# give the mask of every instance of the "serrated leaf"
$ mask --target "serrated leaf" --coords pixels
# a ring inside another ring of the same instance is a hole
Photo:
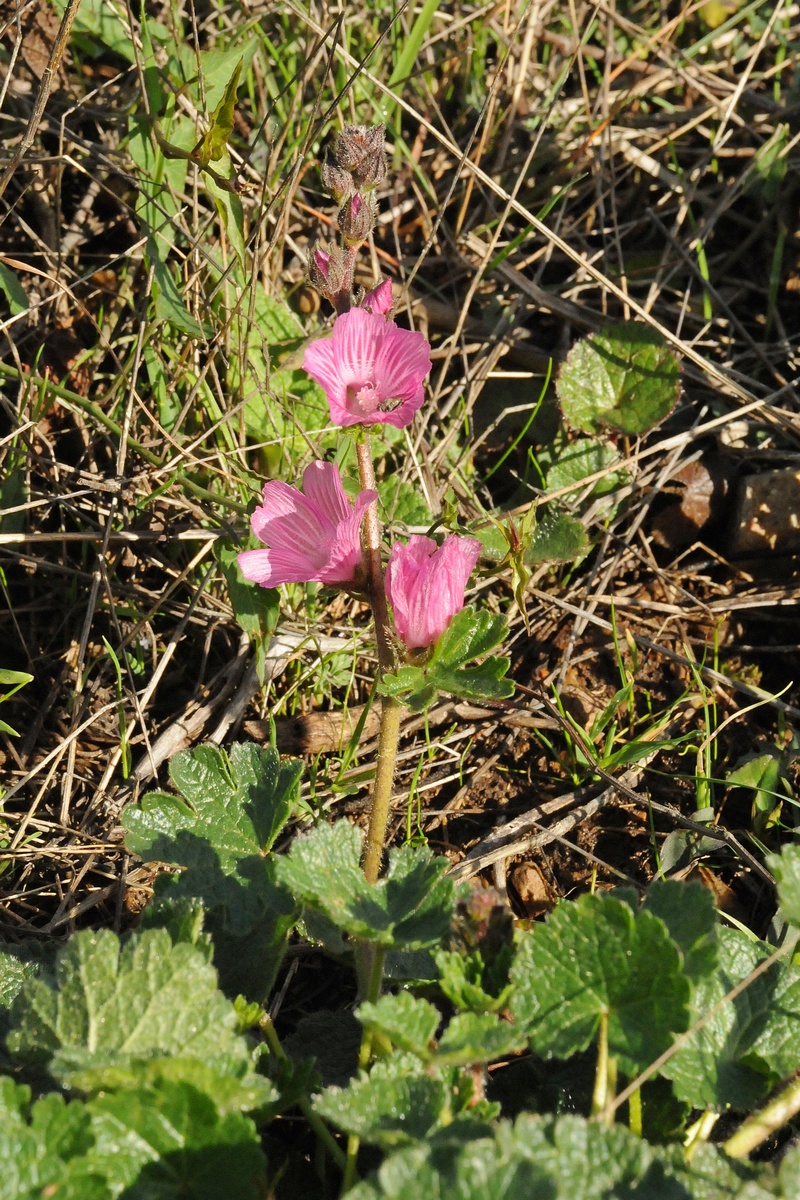
[[[566,513],[551,512],[549,509],[538,522],[523,552],[523,561],[528,567],[547,562],[560,563],[572,561],[585,553],[589,546],[589,539],[583,524],[576,518]]]
[[[435,961],[439,970],[439,985],[443,993],[459,1008],[479,1013],[488,1012],[499,1012],[506,1008],[512,991],[512,985],[507,985],[496,995],[486,991],[483,986],[486,970],[483,958],[478,951],[466,953],[441,949],[434,952]]]
[[[800,845],[791,844],[783,847],[781,853],[768,856],[767,863],[776,880],[781,914],[785,920],[796,927],[800,927]]]
[[[688,1200],[689,1192],[669,1174],[670,1161],[663,1162],[648,1144],[619,1125],[608,1127],[573,1116],[545,1117],[524,1113],[512,1125],[503,1121],[493,1132],[456,1124],[432,1132],[424,1143],[397,1151],[385,1159],[373,1177],[347,1194],[355,1200],[404,1200],[411,1196],[435,1197],[439,1200],[611,1200]]]
[[[235,108],[240,77],[244,58],[240,58],[224,89],[223,95],[213,112],[209,128],[193,149],[191,156],[195,162],[204,167],[211,162],[219,161],[226,154],[227,144],[233,130]]]
[[[414,712],[430,706],[440,691],[468,699],[502,699],[513,694],[513,682],[504,678],[510,664],[507,657],[488,657],[479,666],[469,667],[464,664],[485,655],[505,638],[508,627],[504,617],[466,607],[455,616],[445,632],[434,645],[429,660],[424,666],[404,665],[395,673],[385,675],[379,686],[380,692],[398,699]]]
[[[683,955],[684,970],[694,984],[713,973],[717,963],[717,921],[712,892],[700,883],[656,880],[649,887],[645,897],[644,909],[664,921],[671,937]]]
[[[676,357],[660,336],[647,325],[631,322],[620,322],[577,342],[567,356],[557,377],[556,389],[566,420],[575,428],[591,434],[597,433],[605,426],[630,434],[645,433],[669,415],[677,402],[680,388],[680,369]]]
[[[375,1003],[364,1003],[356,1011],[356,1016],[365,1028],[382,1033],[397,1049],[409,1051],[425,1061],[432,1056],[431,1044],[440,1021],[440,1015],[435,1006],[425,1000],[413,996],[404,990],[396,995],[385,995]]]
[[[401,478],[396,472],[391,472],[378,482],[378,488],[380,503],[388,521],[413,526],[429,526],[433,520],[433,516],[418,487]]]
[[[673,1034],[687,1028],[689,987],[677,950],[661,921],[645,910],[635,914],[626,903],[605,895],[583,896],[573,902],[558,904],[545,923],[522,935],[510,976],[516,986],[509,1005],[519,1025],[527,1029],[532,1049],[546,1058],[565,1058],[585,1049],[593,1042],[602,1014],[608,1015],[609,1053],[618,1058],[622,1069],[629,1075],[646,1066],[671,1043]]]
[[[734,1000],[715,1010],[726,994],[747,977],[773,949],[752,940],[736,930],[720,927],[718,934],[719,964],[714,974],[700,982],[692,997],[690,1024],[703,1020],[703,1024],[663,1067],[661,1072],[672,1080],[677,1096],[696,1108],[731,1108],[746,1110],[754,1107],[780,1079],[786,1077],[800,1065],[800,969],[792,964],[777,963],[760,975]]]
[[[331,826],[322,825],[294,839],[289,854],[274,860],[278,880],[295,896],[321,912],[340,929],[354,936],[389,947],[422,948],[437,944],[448,930],[451,916],[453,885],[443,874],[449,864],[445,858],[434,858],[426,848],[405,846],[390,852],[388,873],[375,885],[367,883],[360,866],[362,833],[344,820]]]
[[[424,1068],[414,1056],[400,1053],[374,1065],[369,1075],[362,1073],[345,1088],[330,1087],[315,1100],[314,1107],[324,1118],[343,1130],[375,1145],[388,1148],[424,1138],[437,1129],[451,1124],[472,1098],[472,1085],[451,1069]]]
[[[231,747],[230,756],[215,746],[203,746],[176,754],[170,762],[170,777],[182,797],[157,792],[146,795],[140,804],[128,806],[123,815],[127,848],[145,860],[176,863],[188,869],[171,887],[171,895],[200,898],[208,908],[223,908],[227,926],[233,935],[246,935],[275,892],[264,858],[290,817],[296,798],[302,763],[298,760],[281,760],[275,748],[240,742]]]
[[[44,977],[27,980],[12,1006],[12,1029],[6,1044],[16,1061],[47,1066],[54,1077],[68,1084],[75,1072],[93,1068],[119,1066],[171,1056],[197,1058],[219,1072],[244,1078],[250,1069],[250,1057],[245,1041],[236,1034],[236,1013],[217,987],[216,973],[199,950],[185,942],[174,946],[165,930],[147,930],[122,943],[110,930],[78,932],[58,953],[54,979]]]
[[[461,1013],[452,1018],[442,1036],[437,1049],[436,1061],[457,1065],[484,1064],[524,1049],[527,1040],[525,1033],[492,1013]]]
[[[284,1050],[297,1068],[305,1059],[313,1059],[318,1077],[324,1086],[334,1084],[345,1087],[358,1070],[359,1052],[363,1031],[351,1010],[319,1010],[301,1018],[294,1033],[283,1041]]]
[[[212,1098],[185,1082],[162,1081],[159,1087],[130,1090],[97,1097],[86,1106],[91,1114],[95,1145],[88,1155],[89,1162],[106,1175],[115,1192],[133,1200],[181,1200],[186,1196],[207,1200],[224,1196],[226,1200],[260,1200],[267,1192],[266,1165],[254,1123],[238,1113],[220,1114]]]
[[[66,1200],[111,1200],[112,1193],[102,1172],[96,1172],[87,1161],[86,1154],[92,1144],[89,1114],[83,1104],[77,1101],[67,1104],[61,1096],[50,1094],[30,1105],[30,1089],[2,1076],[0,1085],[0,1200],[36,1200],[50,1196]]]
[[[623,470],[608,470],[620,456],[613,442],[592,438],[578,438],[569,442],[563,430],[557,435],[556,439],[539,453],[538,460],[546,475],[546,488],[548,492],[560,491],[574,484],[576,490],[559,499],[559,503],[574,501],[586,487],[583,481],[602,471],[607,473],[592,485],[589,495],[599,497],[612,492],[628,480],[628,474]]]

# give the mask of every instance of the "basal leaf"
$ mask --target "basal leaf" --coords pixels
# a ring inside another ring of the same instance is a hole
[[[800,1066],[800,969],[793,964],[777,963],[753,980],[737,998],[716,1008],[731,989],[749,976],[758,964],[770,954],[772,948],[751,940],[739,931],[722,927],[718,931],[719,964],[714,974],[702,980],[692,996],[690,1024],[704,1023],[664,1066],[661,1072],[673,1081],[676,1094],[694,1107],[750,1109],[763,1099],[773,1085]]]
[[[199,950],[185,942],[174,946],[165,930],[146,930],[123,943],[109,930],[78,932],[58,953],[54,977],[28,979],[14,1002],[11,1017],[13,1027],[6,1043],[17,1062],[45,1065],[55,1077],[68,1083],[75,1072],[92,1067],[117,1066],[172,1056],[196,1058],[218,1071],[243,1078],[250,1069],[250,1056],[245,1041],[236,1034],[236,1013],[217,987],[216,973]]]
[[[717,921],[712,892],[700,883],[656,879],[649,887],[644,899],[643,909],[660,918],[666,925],[670,936],[682,954],[684,970],[694,984],[714,972],[717,961]],[[616,890],[614,895],[629,902],[635,911],[639,911],[639,899],[633,888]]]
[[[796,927],[800,927],[800,845],[791,844],[784,846],[781,853],[769,856],[767,863],[777,882],[780,911],[785,920]]]
[[[362,833],[347,821],[340,821],[331,826],[320,825],[309,833],[295,838],[289,854],[275,859],[276,878],[296,897],[319,911],[340,929],[356,937],[374,941],[386,947],[423,948],[437,944],[449,929],[452,906],[452,882],[442,876],[449,863],[443,858],[434,858],[426,848],[405,847],[391,851],[387,875],[375,885],[367,883],[360,866]]]
[[[89,1162],[108,1177],[116,1195],[123,1194],[127,1200],[182,1200],[186,1197],[208,1200],[224,1196],[226,1200],[259,1200],[267,1194],[266,1165],[254,1123],[238,1113],[220,1114],[212,1098],[185,1082],[162,1081],[160,1086],[101,1095],[88,1104],[96,1146],[88,1153]]]
[[[245,935],[252,927],[255,916],[274,892],[264,858],[288,820],[295,803],[302,765],[299,760],[282,760],[275,749],[242,742],[231,747],[230,756],[215,746],[204,746],[177,754],[170,762],[170,776],[181,797],[151,792],[137,805],[130,805],[123,814],[127,848],[147,861],[171,862],[188,868],[172,888],[172,894],[199,897],[208,908],[222,907],[231,933]]]
[[[1,1077],[0,1083],[0,1200],[38,1200],[51,1196],[66,1200],[111,1200],[112,1194],[102,1171],[95,1170],[86,1157],[93,1143],[89,1114],[83,1104],[77,1101],[67,1104],[60,1095],[49,1095],[30,1104],[30,1088],[17,1084],[9,1077]]]
[[[629,434],[644,433],[655,426],[671,412],[678,400],[680,385],[680,369],[676,357],[660,336],[647,325],[631,322],[621,322],[577,342],[567,356],[556,381],[556,389],[566,420],[575,428],[594,435],[604,426]]]
[[[357,1019],[367,1028],[381,1033],[398,1049],[411,1052],[425,1061],[432,1056],[432,1042],[440,1021],[440,1015],[435,1006],[425,1000],[413,996],[408,992],[404,991],[394,995],[385,995],[375,1003],[364,1003],[356,1011]]]
[[[635,914],[627,904],[608,895],[583,896],[573,902],[558,904],[545,923],[522,935],[510,976],[516,986],[509,1005],[519,1025],[527,1030],[532,1048],[543,1057],[565,1058],[587,1048],[594,1039],[602,1013],[608,1016],[609,1051],[629,1074],[649,1064],[671,1043],[673,1034],[687,1028],[690,984],[683,972],[679,954],[662,922],[647,910]]]
[[[479,1013],[488,1012],[500,1012],[507,1006],[512,988],[509,984],[501,988],[496,995],[485,989],[484,984],[488,983],[486,965],[479,951],[463,952],[440,949],[433,954],[439,971],[439,986],[448,999],[459,1008]]]
[[[550,512],[549,506],[544,516],[538,521],[523,553],[523,559],[527,567],[547,562],[559,563],[572,561],[585,553],[589,546],[589,541],[585,528],[581,522],[567,513]]]
[[[494,1013],[461,1013],[453,1017],[441,1037],[437,1050],[436,1061],[457,1065],[485,1064],[523,1049],[527,1040],[524,1032],[500,1018]]]

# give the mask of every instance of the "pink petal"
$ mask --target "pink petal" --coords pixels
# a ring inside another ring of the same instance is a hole
[[[363,516],[369,506],[378,499],[378,491],[364,490],[357,497],[354,510],[348,515],[347,519],[338,526],[335,540],[331,548],[329,563],[320,575],[320,581],[326,583],[344,583],[352,581],[356,570],[363,562],[360,533]]]
[[[361,306],[367,311],[376,315],[385,315],[389,313],[393,305],[392,284],[388,279],[383,281],[365,295]]]
[[[320,460],[310,463],[303,475],[303,491],[305,498],[314,505],[331,525],[335,526],[349,518],[353,511],[344,491],[339,470],[335,464],[325,461]]]
[[[345,388],[341,375],[339,358],[332,339],[321,338],[312,342],[304,351],[303,368],[325,391],[330,402],[332,393],[340,397],[343,404]]]
[[[465,588],[480,551],[480,544],[477,540],[448,535],[439,549],[431,538],[413,535],[406,546],[395,542],[386,576],[387,593],[393,608],[397,632],[409,649],[428,647],[443,634],[453,617],[463,608]]]
[[[318,509],[297,489],[281,481],[267,481],[263,489],[263,502],[254,512],[251,518],[251,527],[255,535],[274,549],[282,548],[304,556],[308,564],[320,565],[326,559],[326,546],[334,531],[334,523],[323,519]]]
[[[334,321],[332,342],[337,355],[340,375],[346,383],[361,385],[372,381],[377,356],[387,336],[389,323],[359,308],[354,308]]]
[[[389,321],[387,327],[389,331],[376,358],[375,365],[375,383],[386,397],[404,397],[408,394],[415,394],[419,386],[431,369],[430,348],[424,336],[420,332],[401,329]]]

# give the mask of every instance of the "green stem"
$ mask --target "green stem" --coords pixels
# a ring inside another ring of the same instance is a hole
[[[323,1145],[339,1168],[344,1171],[347,1165],[347,1160],[344,1152],[320,1117],[314,1110],[308,1097],[304,1095],[298,1099],[297,1103],[315,1134],[319,1142]],[[277,1060],[283,1063],[289,1063],[288,1057],[281,1044],[271,1019],[266,1012],[259,1022],[259,1027],[264,1035],[271,1052]]]
[[[366,999],[372,1003],[376,1003],[380,996],[385,958],[385,948],[376,945],[373,950],[369,982]],[[356,1134],[348,1137],[346,1162],[341,1192],[342,1196],[354,1185],[357,1175],[357,1161],[360,1144],[360,1139]],[[359,1054],[359,1069],[365,1071],[369,1065],[372,1056],[373,1036],[371,1030],[365,1029],[362,1038]]]
[[[758,1112],[747,1118],[739,1128],[723,1145],[724,1150],[730,1157],[744,1158],[785,1125],[800,1111],[800,1074],[797,1074],[791,1081],[774,1099]]]
[[[698,1147],[706,1142],[710,1136],[716,1123],[719,1119],[719,1114],[707,1109],[693,1124],[689,1129],[684,1140],[684,1145],[687,1161],[691,1159]]]
[[[629,1097],[628,1102],[629,1127],[632,1133],[641,1138],[643,1125],[642,1122],[642,1109],[641,1088],[636,1088]]]
[[[403,706],[393,698],[388,697],[383,699],[382,705],[379,744],[363,867],[367,881],[373,885],[378,880],[389,818],[396,760]]]
[[[614,1088],[612,1081],[616,1076],[616,1061],[609,1056],[608,1041],[608,1013],[602,1013],[600,1017],[599,1030],[597,1063],[591,1110],[592,1117],[597,1117],[602,1113],[613,1096]]]

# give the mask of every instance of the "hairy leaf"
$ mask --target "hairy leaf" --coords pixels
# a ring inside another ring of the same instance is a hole
[[[296,897],[319,911],[340,929],[356,937],[370,940],[387,947],[423,948],[437,944],[448,930],[452,908],[452,882],[442,876],[448,865],[447,859],[433,857],[427,849],[406,846],[390,852],[387,875],[374,885],[367,883],[360,866],[362,833],[345,820],[331,826],[321,825],[294,840],[289,854],[276,859],[276,873],[279,880]]]
[[[726,994],[750,975],[769,954],[772,948],[751,940],[735,929],[718,929],[719,964],[714,974],[701,981],[692,998],[690,1024],[703,1024],[663,1067],[661,1072],[673,1081],[676,1094],[694,1107],[749,1109],[759,1103],[774,1084],[800,1066],[800,967],[779,961],[755,978],[734,1000],[722,1003]]]
[[[95,1169],[85,1157],[93,1142],[89,1114],[84,1105],[77,1101],[67,1104],[61,1096],[52,1094],[30,1104],[30,1088],[18,1085],[10,1078],[2,1077],[0,1083],[0,1200],[37,1200],[50,1196],[65,1200],[111,1200],[112,1193],[107,1184],[104,1172]]]
[[[430,1058],[432,1053],[431,1044],[440,1021],[440,1015],[435,1006],[404,991],[394,995],[385,995],[375,1003],[364,1003],[356,1011],[356,1016],[365,1027],[380,1033],[390,1040],[395,1047],[411,1052],[423,1060]]]
[[[513,694],[513,683],[504,677],[511,662],[507,657],[487,657],[479,665],[470,667],[465,664],[485,655],[503,640],[507,632],[507,623],[503,617],[466,607],[454,617],[449,627],[433,647],[429,660],[424,666],[404,665],[395,673],[384,676],[379,688],[382,694],[394,696],[414,711],[420,711],[433,703],[440,691],[467,699],[502,699]]]
[[[796,927],[800,927],[800,846],[793,843],[784,847],[781,853],[769,856],[768,865],[776,879],[781,913],[784,919]]]
[[[677,403],[680,386],[680,369],[676,357],[660,336],[647,325],[631,322],[622,322],[576,342],[563,364],[556,382],[556,389],[566,420],[575,428],[594,435],[604,426],[629,434],[644,433],[666,417]]]
[[[516,987],[510,1006],[519,1024],[527,1029],[532,1048],[544,1057],[565,1058],[587,1048],[595,1037],[602,1014],[608,1015],[609,1052],[618,1058],[622,1069],[630,1074],[647,1065],[670,1044],[673,1034],[687,1028],[690,983],[683,973],[679,954],[662,921],[646,910],[635,914],[627,904],[608,895],[583,896],[574,902],[559,904],[544,923],[522,936],[511,974]]]
[[[19,1062],[46,1065],[55,1077],[69,1084],[74,1072],[94,1068],[131,1065],[136,1062],[172,1056],[195,1058],[220,1072],[243,1078],[250,1070],[250,1056],[244,1040],[236,1034],[236,1013],[217,987],[216,973],[199,950],[185,942],[174,946],[165,930],[147,930],[123,943],[109,929],[97,932],[83,931],[73,936],[57,955],[55,977],[28,979],[14,1002],[8,1048]]]

